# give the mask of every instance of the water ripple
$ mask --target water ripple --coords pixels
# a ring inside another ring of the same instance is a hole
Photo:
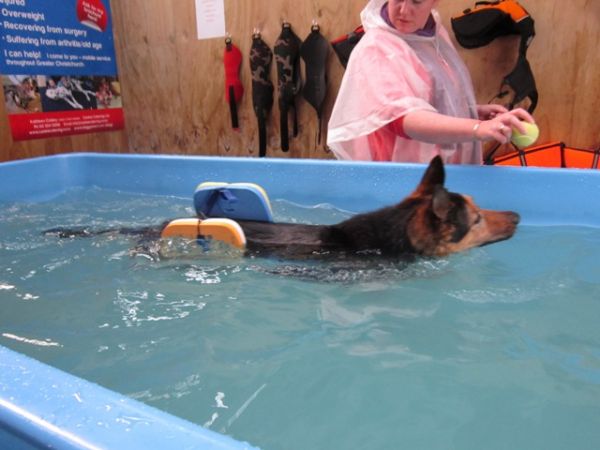
[[[115,303],[120,309],[122,313],[122,319],[128,327],[134,326],[138,326],[145,322],[152,322],[181,319],[188,317],[193,311],[201,311],[206,306],[205,302],[194,299],[185,299],[169,300],[163,293],[154,293],[152,297],[148,291],[126,291],[118,289]]]

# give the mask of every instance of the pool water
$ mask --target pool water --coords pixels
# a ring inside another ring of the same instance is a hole
[[[151,259],[143,252],[131,253],[136,240],[114,234],[86,239],[59,239],[41,232],[55,226],[88,226],[99,228],[156,224],[167,218],[193,216],[190,200],[94,189],[73,189],[47,203],[0,205],[0,344],[214,430],[266,449],[597,449],[600,444],[600,290],[600,230],[594,228],[521,226],[513,239],[444,259],[419,261],[408,266],[381,263],[349,267],[315,263],[242,258],[239,254],[218,249],[205,253],[185,246],[176,258]],[[352,214],[323,204],[302,207],[276,198],[273,203],[276,220],[331,224]]]

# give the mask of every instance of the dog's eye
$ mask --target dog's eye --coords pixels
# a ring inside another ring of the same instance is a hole
[[[476,224],[480,223],[482,219],[482,215],[480,214],[478,214],[475,219],[474,222],[474,224]]]

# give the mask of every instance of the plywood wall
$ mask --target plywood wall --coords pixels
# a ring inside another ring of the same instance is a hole
[[[235,45],[239,47],[244,57],[240,77],[246,91],[239,106],[240,132],[231,129],[229,111],[225,100],[223,61],[224,39],[198,41],[196,35],[194,2],[179,0],[149,0],[129,2],[113,1],[115,21],[118,29],[134,28],[136,32],[123,33],[123,56],[120,60],[122,73],[135,74],[123,88],[134,97],[135,109],[128,108],[126,118],[129,125],[130,149],[136,152],[173,152],[190,154],[257,155],[258,149],[257,122],[253,111],[251,93],[251,75],[248,57],[254,28],[259,29],[264,40],[270,47],[274,45],[284,20],[290,21],[297,35],[303,39],[309,32],[313,19],[319,23],[325,36],[329,38],[345,33],[359,23],[358,15],[363,6],[361,2],[349,3],[330,1],[309,1],[301,2],[262,0],[247,1],[225,0],[226,25]],[[268,156],[328,157],[323,138],[320,145],[316,144],[317,128],[316,112],[302,99],[299,103],[299,137],[291,140],[289,154],[280,151],[279,132],[279,113],[276,102],[270,116],[268,131]],[[324,114],[328,117],[343,70],[332,53],[329,59],[329,93]],[[271,80],[276,84],[276,67],[272,64]]]
[[[111,0],[118,63],[125,111],[126,131],[13,143],[8,129],[5,111],[0,105],[0,161],[72,151],[98,151],[256,156],[258,151],[257,127],[251,100],[251,78],[248,59],[253,28],[260,29],[264,40],[273,47],[283,20],[289,21],[301,39],[308,35],[312,20],[317,20],[326,38],[332,39],[354,28],[359,22],[358,16],[366,1],[328,0],[291,1],[287,0],[225,0],[227,29],[244,56],[241,76],[246,92],[239,107],[240,131],[232,130],[224,95],[222,54],[224,46],[223,38],[200,41],[196,37],[194,0]],[[600,94],[600,53],[597,48],[600,37],[600,0],[522,0],[536,22],[537,36],[530,47],[529,58],[537,80],[540,99],[535,115],[542,130],[541,141],[563,140],[574,146],[590,147],[600,145],[600,123],[596,104]],[[484,103],[496,93],[503,75],[509,72],[516,54],[516,39],[504,38],[478,50],[459,50],[471,70],[479,102]],[[315,112],[306,102],[299,101],[300,136],[290,141],[290,151],[286,154],[279,149],[279,115],[276,102],[270,116],[268,156],[331,158],[323,142],[316,143],[317,121]],[[344,70],[332,52],[328,67],[328,95],[325,107],[325,120],[329,115]],[[439,8],[448,25],[449,17],[474,4],[471,0],[441,0]],[[272,66],[272,81],[276,81],[275,65]]]

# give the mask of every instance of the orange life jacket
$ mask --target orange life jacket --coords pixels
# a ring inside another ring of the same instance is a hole
[[[524,100],[529,99],[528,111],[533,113],[538,101],[538,94],[534,77],[526,55],[527,50],[535,35],[534,20],[525,9],[516,0],[499,0],[495,1],[482,1],[476,2],[474,7],[465,10],[460,14],[451,18],[451,24],[457,40],[460,45],[468,49],[481,47],[488,44],[498,37],[508,35],[521,35],[518,56],[514,69],[504,77],[497,98],[505,96],[509,87],[513,92],[513,97],[508,103],[507,107],[511,108]]]

